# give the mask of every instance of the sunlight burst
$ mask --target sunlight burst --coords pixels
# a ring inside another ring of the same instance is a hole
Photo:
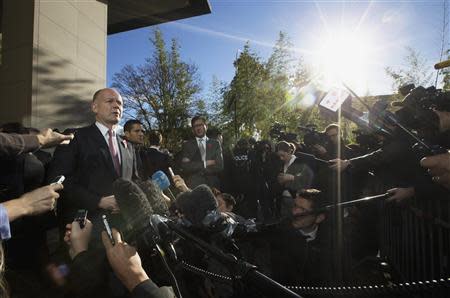
[[[337,85],[343,82],[351,86],[355,86],[360,90],[366,87],[370,78],[371,68],[377,59],[374,54],[375,45],[371,35],[367,33],[352,31],[341,30],[339,31],[328,31],[326,35],[319,39],[319,43],[315,46],[313,64],[320,75],[322,84],[329,87]]]

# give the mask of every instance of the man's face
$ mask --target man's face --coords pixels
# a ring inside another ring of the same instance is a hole
[[[116,125],[120,120],[122,116],[123,106],[123,102],[121,97],[119,93],[112,89],[105,89],[98,94],[96,99],[93,102],[91,107],[96,116],[96,120],[103,124],[108,125]]]
[[[337,145],[338,143],[339,137],[339,133],[338,129],[334,128],[330,128],[326,133],[330,141],[333,145]]]
[[[131,131],[125,131],[125,136],[127,140],[135,144],[143,144],[144,142],[144,131],[141,124],[133,124],[130,130]]]
[[[205,136],[207,129],[207,127],[204,121],[200,119],[197,119],[193,124],[192,130],[195,136],[199,138],[203,138]]]
[[[287,152],[280,150],[276,152],[278,153],[277,154],[281,161],[285,162],[289,161],[292,155]]]
[[[314,214],[302,216],[300,216],[306,213],[312,211],[312,202],[309,201],[300,196],[296,196],[294,200],[294,204],[292,208],[292,214],[293,218],[292,223],[293,227],[299,229],[303,229],[312,227],[317,221],[318,216]]]

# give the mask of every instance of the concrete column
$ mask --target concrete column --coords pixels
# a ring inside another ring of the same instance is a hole
[[[92,94],[98,89],[105,87],[106,81],[106,47],[107,25],[107,4],[93,0],[76,1],[72,0],[43,0],[27,1],[5,0],[3,10],[3,62],[0,68],[0,122],[16,121],[38,128],[49,127],[62,129],[81,126],[93,120],[89,111]]]

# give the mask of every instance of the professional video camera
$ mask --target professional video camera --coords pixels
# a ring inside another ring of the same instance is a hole
[[[298,126],[299,130],[305,132],[304,137],[303,136],[304,143],[307,147],[311,147],[315,145],[320,145],[324,147],[328,144],[329,140],[326,134],[321,132],[317,131],[317,126],[314,124],[309,124],[305,126]]]
[[[375,134],[375,133],[362,129],[356,129],[358,130],[353,130],[353,134],[355,135],[355,139],[356,143],[359,147],[358,150],[360,151],[361,155],[365,154],[369,152],[377,150],[381,146],[380,141]]]
[[[275,122],[271,128],[269,132],[269,134],[272,139],[276,139],[278,141],[282,141],[293,142],[297,141],[297,134],[291,133],[286,132],[286,125],[280,124],[279,122]]]
[[[433,110],[446,111],[450,111],[450,92],[445,92],[432,86],[427,88],[420,86],[419,87],[413,88],[409,91],[402,101],[393,102],[392,106],[402,107],[395,113],[400,123],[409,128],[415,130],[422,131],[425,138],[432,137],[439,132],[439,118]]]

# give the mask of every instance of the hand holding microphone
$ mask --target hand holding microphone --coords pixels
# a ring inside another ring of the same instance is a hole
[[[176,188],[182,192],[186,192],[191,190],[187,187],[187,186],[184,180],[181,176],[177,175],[175,175],[172,177]]]
[[[164,193],[161,194],[164,196],[169,204],[171,201],[175,201],[175,197],[171,191],[170,188],[171,183],[170,182],[167,176],[163,171],[159,170],[154,173],[151,178],[153,182],[155,182],[159,187],[162,191],[167,190],[172,198],[167,197]],[[168,170],[175,184],[176,187],[178,179],[179,178],[174,178],[178,176],[174,174],[173,170],[169,166]]]

